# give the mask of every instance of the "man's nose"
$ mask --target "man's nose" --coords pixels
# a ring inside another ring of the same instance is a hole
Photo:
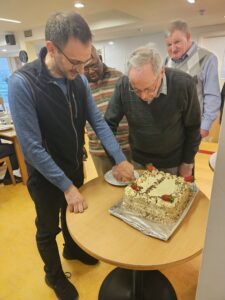
[[[171,49],[172,53],[176,51],[177,49],[176,45],[174,44],[172,44]]]
[[[149,98],[149,93],[148,92],[144,90],[145,91],[141,91],[140,94],[140,98],[143,100],[148,100]]]
[[[95,72],[91,67],[89,70],[89,74],[91,74],[95,73]]]

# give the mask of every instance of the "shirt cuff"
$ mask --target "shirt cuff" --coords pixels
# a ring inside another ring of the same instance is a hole
[[[193,163],[186,163],[182,162],[184,163],[180,164],[186,167],[190,167],[188,168],[192,169],[194,165]]]
[[[65,176],[63,179],[63,181],[62,179],[58,185],[58,188],[63,192],[65,192],[72,184],[73,186],[73,182]]]
[[[127,160],[126,156],[124,155],[122,151],[117,152],[119,153],[112,154],[110,153],[114,159],[116,164],[118,164],[122,162],[123,161]]]
[[[201,125],[201,129],[209,131],[210,128],[212,124],[212,121],[211,120],[203,119],[202,118]]]

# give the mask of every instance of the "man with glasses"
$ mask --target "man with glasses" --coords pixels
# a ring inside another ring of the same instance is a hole
[[[128,76],[123,76],[118,82],[114,93],[110,101],[104,117],[111,128],[115,132],[122,117],[126,115],[129,126],[129,139],[131,150],[132,162],[136,168],[144,168],[147,164],[151,163],[157,168],[161,170],[185,177],[192,174],[194,158],[197,152],[200,141],[200,109],[195,85],[191,76],[183,72],[167,68],[162,68],[162,61],[158,51],[147,46],[136,49],[130,56],[128,62]]]
[[[106,110],[109,101],[113,93],[117,80],[122,76],[121,72],[113,68],[109,67],[102,62],[102,57],[96,51],[95,47],[92,47],[92,59],[89,64],[85,65],[85,74],[89,82],[89,83],[93,98],[103,117]],[[86,126],[89,140],[89,150],[91,155],[97,172],[99,176],[102,176],[113,167],[113,163],[104,150],[100,142],[92,128],[88,122]],[[117,131],[116,138],[128,160],[130,159],[130,149],[128,139],[128,126],[126,118],[123,118],[120,123]]]
[[[67,259],[77,259],[86,264],[96,264],[97,260],[89,255],[76,245],[69,234],[66,222],[66,210],[68,205],[70,212],[81,213],[88,207],[84,198],[79,192],[78,188],[83,184],[83,158],[84,130],[87,119],[96,131],[104,146],[115,161],[115,175],[117,179],[125,181],[133,179],[133,167],[126,159],[109,128],[98,111],[92,98],[86,78],[83,74],[85,65],[89,63],[91,56],[91,43],[92,35],[86,22],[80,15],[73,13],[68,14],[56,13],[48,19],[45,30],[46,47],[40,50],[39,59],[27,64],[12,75],[9,81],[9,102],[17,134],[24,154],[29,176],[27,184],[29,192],[34,202],[37,216],[36,221],[37,232],[36,239],[39,252],[44,263],[45,281],[54,291],[59,300],[73,300],[78,299],[78,292],[65,275],[62,268],[55,236],[61,231],[59,227],[59,216],[61,210],[61,224],[65,245],[63,251],[63,257]]]

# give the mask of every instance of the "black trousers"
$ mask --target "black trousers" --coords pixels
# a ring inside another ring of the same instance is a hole
[[[6,156],[9,156],[10,160],[13,170],[15,170],[19,168],[17,158],[15,152],[14,146],[11,144],[5,144],[1,142],[1,139],[0,141],[0,158],[2,158]]]
[[[54,282],[63,272],[56,240],[56,235],[62,230],[66,248],[67,247],[73,254],[79,253],[80,248],[73,240],[69,234],[66,222],[66,215],[67,203],[64,196],[64,193],[43,177],[40,173],[35,170],[28,180],[27,187],[28,185],[28,190],[35,204],[36,214],[36,229],[37,227],[36,238],[37,246],[41,257],[44,263],[44,269],[49,279]],[[74,176],[73,181],[78,189],[83,183],[83,169],[81,168]],[[59,226],[59,220],[61,214],[61,225],[62,229]]]

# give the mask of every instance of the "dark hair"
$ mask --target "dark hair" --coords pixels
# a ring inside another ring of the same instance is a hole
[[[45,39],[51,41],[55,44],[61,47],[64,47],[68,41],[69,37],[74,37],[81,41],[83,44],[90,42],[92,39],[92,34],[88,25],[84,19],[80,15],[76,13],[64,13],[58,12],[49,17],[47,21],[45,29]]]

